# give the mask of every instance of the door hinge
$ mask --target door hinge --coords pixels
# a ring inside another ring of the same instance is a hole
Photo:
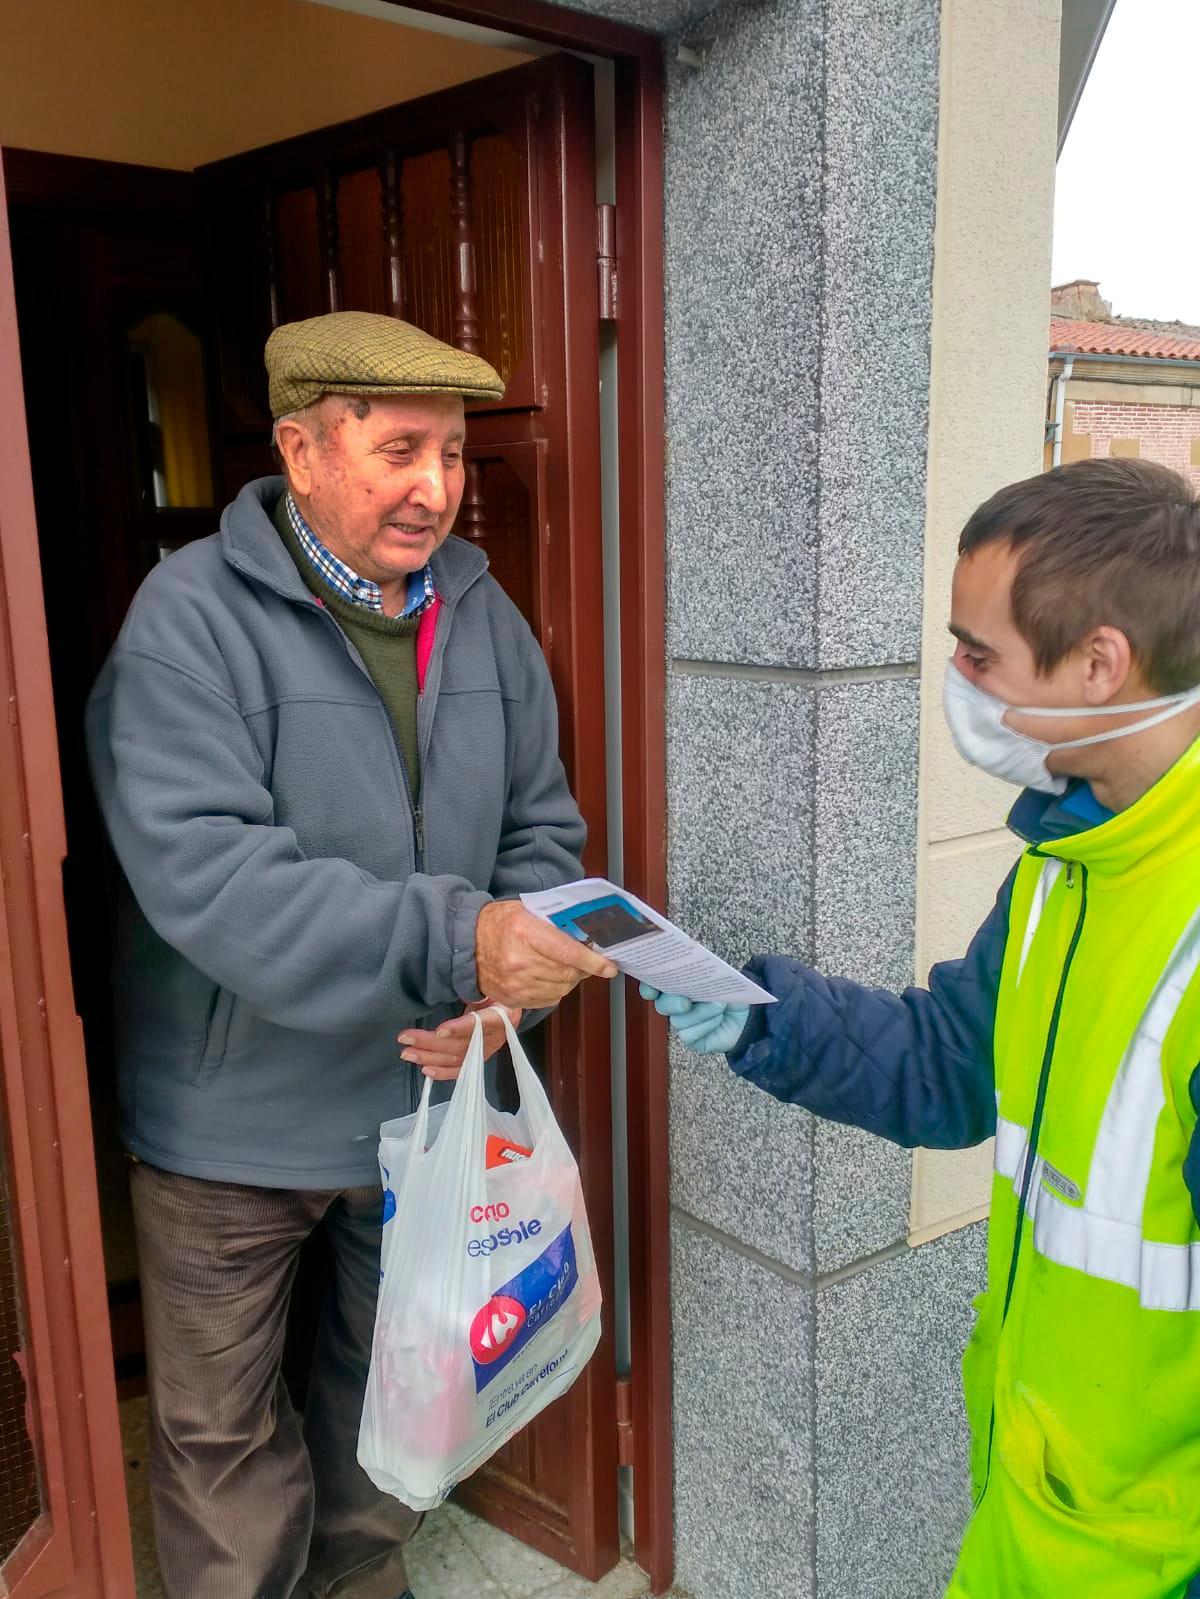
[[[598,316],[601,321],[617,321],[619,312],[619,271],[617,257],[617,221],[615,204],[602,203],[597,205],[597,262],[598,284]]]
[[[629,1377],[617,1378],[616,1389],[617,1442],[618,1465],[631,1467],[634,1463],[634,1437],[632,1395],[631,1383]]]

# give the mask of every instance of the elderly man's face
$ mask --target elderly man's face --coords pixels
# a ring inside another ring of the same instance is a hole
[[[300,511],[327,547],[360,575],[388,588],[421,569],[452,529],[464,493],[464,409],[461,397],[436,395],[389,396],[371,399],[328,395],[306,416],[279,425],[278,443]]]

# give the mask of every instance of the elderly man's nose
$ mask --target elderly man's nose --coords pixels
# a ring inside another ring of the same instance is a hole
[[[439,515],[447,509],[448,501],[445,473],[440,460],[430,463],[422,472],[410,495],[421,505]]]

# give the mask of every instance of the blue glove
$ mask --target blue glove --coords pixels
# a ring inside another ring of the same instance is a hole
[[[671,1027],[684,1045],[696,1053],[726,1053],[736,1045],[746,1025],[749,1012],[746,1006],[694,1001],[677,994],[663,993],[644,982],[640,987],[641,997],[653,1001],[657,1013],[669,1018]]]

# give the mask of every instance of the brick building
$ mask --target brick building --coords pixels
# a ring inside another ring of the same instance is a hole
[[[1046,465],[1093,457],[1139,457],[1159,462],[1184,474],[1200,489],[1200,327],[1112,316],[1095,283],[1081,281],[1053,289],[1045,457]]]

